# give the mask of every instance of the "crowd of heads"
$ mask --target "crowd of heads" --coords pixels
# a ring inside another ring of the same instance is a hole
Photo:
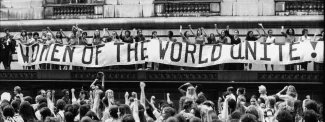
[[[260,93],[257,95],[247,96],[245,87],[241,87],[235,88],[231,86],[224,90],[217,101],[206,97],[203,91],[197,91],[198,86],[188,83],[181,85],[178,89],[182,95],[176,104],[169,97],[173,94],[167,93],[165,99],[158,100],[155,96],[147,97],[145,92],[146,84],[140,81],[140,93],[132,92],[126,92],[124,96],[124,100],[120,100],[116,99],[114,91],[110,89],[105,89],[103,82],[104,78],[103,72],[98,76],[90,86],[87,92],[83,87],[80,89],[62,89],[60,98],[56,95],[54,90],[39,90],[36,96],[32,97],[23,95],[22,88],[18,86],[14,87],[13,94],[7,92],[1,93],[0,110],[0,121],[11,122],[32,122],[36,121],[45,122],[93,122],[97,121],[108,122],[319,122],[323,121],[322,112],[323,114],[322,104],[315,101],[309,95],[303,100],[298,100],[298,93],[293,85],[285,86],[282,90],[275,94],[268,94],[266,86],[262,85],[256,86],[256,90]],[[78,96],[75,95],[78,90]]]

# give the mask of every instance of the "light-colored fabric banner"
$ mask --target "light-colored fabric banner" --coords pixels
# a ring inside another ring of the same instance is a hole
[[[229,63],[242,63],[265,64],[283,65],[311,61],[319,63],[323,63],[324,57],[324,41],[314,42],[307,41],[290,44],[269,44],[258,42],[247,41],[236,45],[210,45],[188,44],[180,42],[172,42],[156,40],[151,40],[148,42],[141,42],[129,44],[130,43],[118,43],[110,42],[102,45],[92,46],[86,46],[80,45],[74,46],[55,44],[50,45],[36,44],[28,46],[21,44],[19,44],[17,51],[18,57],[18,61],[21,65],[26,66],[34,65],[44,63],[90,67],[100,67],[118,65],[122,65],[139,64],[147,62],[153,62],[179,66],[198,67],[204,67],[218,64]]]

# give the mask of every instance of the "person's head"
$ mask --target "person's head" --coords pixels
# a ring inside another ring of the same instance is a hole
[[[52,38],[52,34],[50,33],[48,33],[46,34],[47,40],[51,40]]]
[[[259,93],[262,94],[266,94],[267,92],[266,87],[264,85],[260,85],[258,88]]]
[[[93,122],[93,121],[90,117],[86,116],[85,116],[81,118],[80,122]]]
[[[208,100],[206,99],[208,98],[206,98],[204,93],[202,92],[201,91],[198,95],[197,100],[195,102],[198,104],[200,104]]]
[[[62,92],[64,96],[69,96],[69,90],[67,89],[63,89]]]
[[[251,114],[255,116],[256,116],[257,120],[259,117],[259,113],[257,108],[256,107],[256,106],[251,105],[249,106],[248,107],[245,112],[246,114],[249,113],[247,114]]]
[[[118,106],[119,108],[118,107],[120,114],[119,112],[119,117],[121,117],[127,114],[131,114],[132,113],[130,107],[129,106],[125,104],[122,104]]]
[[[112,34],[113,38],[118,39],[119,39],[119,37],[116,31],[112,31],[114,32]]]
[[[294,122],[293,119],[293,118],[289,111],[285,110],[280,110],[277,115],[276,118],[277,121],[280,122]]]
[[[91,118],[92,120],[99,121],[99,119],[95,112],[91,111],[88,111],[85,116],[87,116]]]
[[[315,111],[311,110],[305,110],[307,111],[303,112],[303,118],[304,122],[318,122],[318,115]]]
[[[57,109],[62,110],[64,110],[66,103],[64,100],[60,99],[58,101],[57,99],[56,105]]]
[[[295,32],[293,28],[288,28],[290,29],[287,29],[286,33],[287,35],[291,35],[291,36],[295,35]]]
[[[195,93],[195,88],[193,86],[189,86],[187,89],[187,93],[190,95],[194,95]]]
[[[178,119],[175,117],[170,117],[166,119],[166,122],[178,122]]]
[[[61,32],[59,31],[57,32],[56,33],[56,38],[58,39],[62,39],[63,37]]]
[[[36,119],[35,113],[33,108],[29,102],[25,101],[23,102],[22,102],[19,108],[19,113],[25,121],[28,120],[32,120]]]
[[[228,99],[227,103],[228,101],[228,108],[230,113],[233,113],[231,112],[235,111],[236,105],[236,101],[234,99],[230,98],[231,99]]]
[[[188,121],[191,122],[201,122],[201,119],[197,117],[193,117]]]
[[[193,101],[191,100],[185,100],[185,101],[183,105],[183,109],[189,111],[193,108],[192,107]]]
[[[293,85],[289,85],[287,89],[286,94],[294,98],[297,96],[297,92],[294,86]]]
[[[110,116],[114,119],[118,119],[119,115],[118,117],[118,106],[114,105],[110,106],[109,112]]]
[[[31,105],[33,101],[33,100],[31,96],[25,96],[24,99],[24,101],[26,101],[30,103]]]
[[[83,99],[81,100],[86,99],[86,91],[82,90],[81,90],[79,94],[79,99]]]
[[[51,115],[51,110],[47,107],[42,107],[44,108],[40,109],[40,113],[42,117],[42,120],[45,120],[46,117],[50,117],[52,114]]]
[[[176,114],[178,115],[173,116],[177,118],[178,122],[187,122],[186,118],[181,114]]]
[[[255,35],[254,34],[253,31],[248,31],[246,37],[251,38]]]
[[[39,95],[44,96],[42,97],[46,97],[46,91],[44,89],[40,89],[42,90],[39,90]]]
[[[142,30],[140,29],[137,30],[137,35],[140,36],[142,36]]]
[[[173,31],[168,31],[168,37],[171,38],[173,37]]]
[[[27,31],[26,30],[22,30],[20,35],[23,37],[26,37],[27,35]]]
[[[6,117],[13,117],[15,113],[15,112],[14,108],[10,105],[8,105],[4,107],[3,112],[3,116]]]
[[[65,122],[74,122],[74,115],[70,112],[65,112],[64,114]]]
[[[226,36],[226,32],[227,31],[223,30],[221,32],[221,37],[225,37]]]
[[[243,113],[239,112],[241,111],[235,110],[237,111],[232,112],[230,116],[230,119],[238,119],[239,120]]]
[[[16,114],[17,113],[18,113],[21,102],[20,100],[13,100],[11,103],[11,105],[14,109]]]
[[[302,101],[298,100],[295,100],[294,103],[294,113],[297,114],[301,115],[302,113]]]
[[[157,31],[153,31],[152,34],[152,38],[157,38]]]
[[[27,35],[29,39],[33,38],[33,36],[32,32],[28,32]]]
[[[121,121],[124,122],[135,122],[134,118],[133,118],[132,114],[127,114],[123,116]]]
[[[257,118],[255,115],[247,113],[248,114],[244,114],[242,117],[241,115],[240,122],[257,122],[258,119]]]
[[[96,30],[95,30],[94,34],[94,38],[99,38],[100,37],[100,33],[98,29]]]
[[[250,105],[257,105],[257,101],[256,97],[254,97],[252,96],[250,100]]]
[[[83,104],[85,105],[81,105],[79,109],[80,117],[86,116],[84,115],[90,110],[90,106],[87,104]]]
[[[38,32],[34,32],[33,35],[34,40],[35,39],[39,39],[39,33]]]
[[[312,110],[316,112],[317,114],[318,112],[318,107],[317,103],[313,100],[308,100],[305,104],[306,111],[307,110]]]
[[[15,95],[20,94],[22,89],[21,88],[20,86],[15,86],[14,89],[14,93]]]
[[[106,89],[105,96],[106,97],[112,99],[114,99],[114,91],[110,89],[108,89],[107,91]]]
[[[308,36],[308,31],[305,27],[302,31],[302,35],[304,36]]]
[[[269,29],[268,32],[268,36],[272,36],[273,34],[273,30]]]
[[[234,87],[230,86],[231,87],[227,87],[227,92],[231,93],[232,95],[234,92]]]
[[[276,101],[275,97],[273,96],[269,96],[268,99],[268,103],[267,107],[272,108],[274,108]]]
[[[260,96],[257,100],[257,102],[260,106],[260,104],[265,104],[265,99],[261,97]]]
[[[130,31],[128,30],[125,31],[125,36],[128,37],[131,35]]]
[[[214,39],[212,38],[216,38],[215,37],[214,33],[210,33],[209,38]]]
[[[245,88],[241,87],[240,86],[237,90],[236,94],[239,95],[245,95],[246,91]]]
[[[10,30],[7,28],[5,28],[4,31],[6,34],[9,34]]]
[[[176,112],[174,108],[170,107],[166,107],[164,108],[163,108],[162,112],[162,116],[165,121],[168,117],[174,116]]]
[[[199,27],[199,29],[197,29],[197,36],[198,36],[202,35],[202,31]]]
[[[87,38],[88,34],[87,32],[82,32],[82,38]]]
[[[185,31],[184,34],[185,37],[189,37],[190,36],[189,31]]]
[[[238,29],[234,30],[234,35],[237,36],[239,35],[239,31],[237,30]]]

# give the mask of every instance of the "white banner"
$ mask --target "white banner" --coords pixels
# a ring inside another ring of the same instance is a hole
[[[271,64],[280,65],[297,63],[309,61],[323,63],[324,55],[324,41],[316,42],[311,42],[307,41],[290,44],[278,45],[280,44],[269,44],[258,42],[245,42],[235,45],[201,45],[197,44],[193,45],[180,42],[173,42],[154,40],[150,40],[150,42],[141,42],[129,44],[130,43],[116,43],[112,42],[96,46],[86,46],[80,45],[74,46],[55,44],[50,45],[36,44],[29,46],[19,44],[17,52],[18,56],[18,62],[22,65],[27,66],[45,63],[64,65],[68,65],[88,67],[100,67],[118,65],[122,65],[139,64],[147,62],[153,62],[179,66],[198,67],[202,67],[225,63],[242,63],[265,64]]]

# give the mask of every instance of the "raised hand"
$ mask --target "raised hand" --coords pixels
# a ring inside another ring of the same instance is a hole
[[[127,92],[126,91],[124,97],[127,98],[129,97],[129,93]]]
[[[168,98],[170,95],[170,93],[165,94],[167,95]]]
[[[140,88],[144,88],[145,87],[145,83],[144,82],[140,82]]]
[[[74,93],[75,91],[75,89],[73,87],[71,90],[71,93]]]

